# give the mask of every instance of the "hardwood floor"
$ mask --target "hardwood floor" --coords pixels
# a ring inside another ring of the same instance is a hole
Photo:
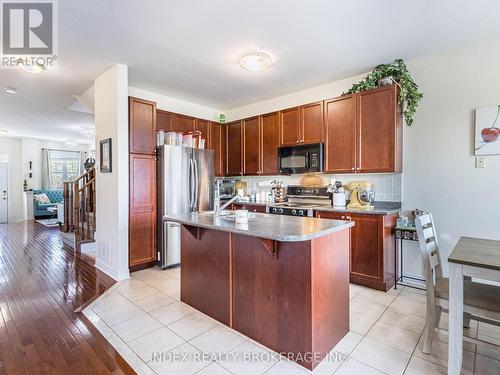
[[[0,374],[131,374],[135,373],[121,357],[87,319],[83,314],[75,311],[81,306],[90,302],[114,284],[114,280],[98,270],[81,255],[74,255],[73,250],[62,245],[62,238],[58,229],[45,227],[35,222],[28,221],[16,224],[0,224]]]

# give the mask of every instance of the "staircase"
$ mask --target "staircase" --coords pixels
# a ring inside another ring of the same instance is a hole
[[[92,167],[73,182],[64,182],[64,187],[63,191],[64,199],[64,224],[62,228],[63,232],[74,232],[74,238],[75,250],[80,251],[81,245],[95,241],[94,237],[96,228],[95,208],[95,167]]]

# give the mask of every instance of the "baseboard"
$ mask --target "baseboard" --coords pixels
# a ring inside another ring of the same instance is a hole
[[[99,258],[96,258],[95,265],[95,267],[106,274],[112,278],[116,281],[121,281],[130,278],[130,277],[129,273],[126,277],[121,276],[107,265],[100,262],[99,263]]]

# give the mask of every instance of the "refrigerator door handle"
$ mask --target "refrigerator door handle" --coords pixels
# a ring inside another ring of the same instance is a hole
[[[194,208],[197,212],[198,210],[199,188],[200,183],[199,178],[199,170],[198,163],[196,159],[194,159],[195,183],[194,188],[195,186],[194,193]]]
[[[193,161],[191,158],[189,161],[189,206],[192,210],[193,206],[193,198],[194,182],[193,180],[194,176],[193,165]]]

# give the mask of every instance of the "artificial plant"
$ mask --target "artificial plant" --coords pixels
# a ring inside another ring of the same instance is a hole
[[[351,94],[362,91],[370,90],[379,87],[379,80],[388,77],[392,77],[394,81],[399,87],[399,103],[403,104],[404,108],[403,112],[406,124],[410,127],[413,122],[413,118],[423,94],[418,89],[418,85],[416,84],[402,59],[395,59],[392,63],[379,65],[360,82],[353,85],[350,90],[344,93],[343,95]]]

